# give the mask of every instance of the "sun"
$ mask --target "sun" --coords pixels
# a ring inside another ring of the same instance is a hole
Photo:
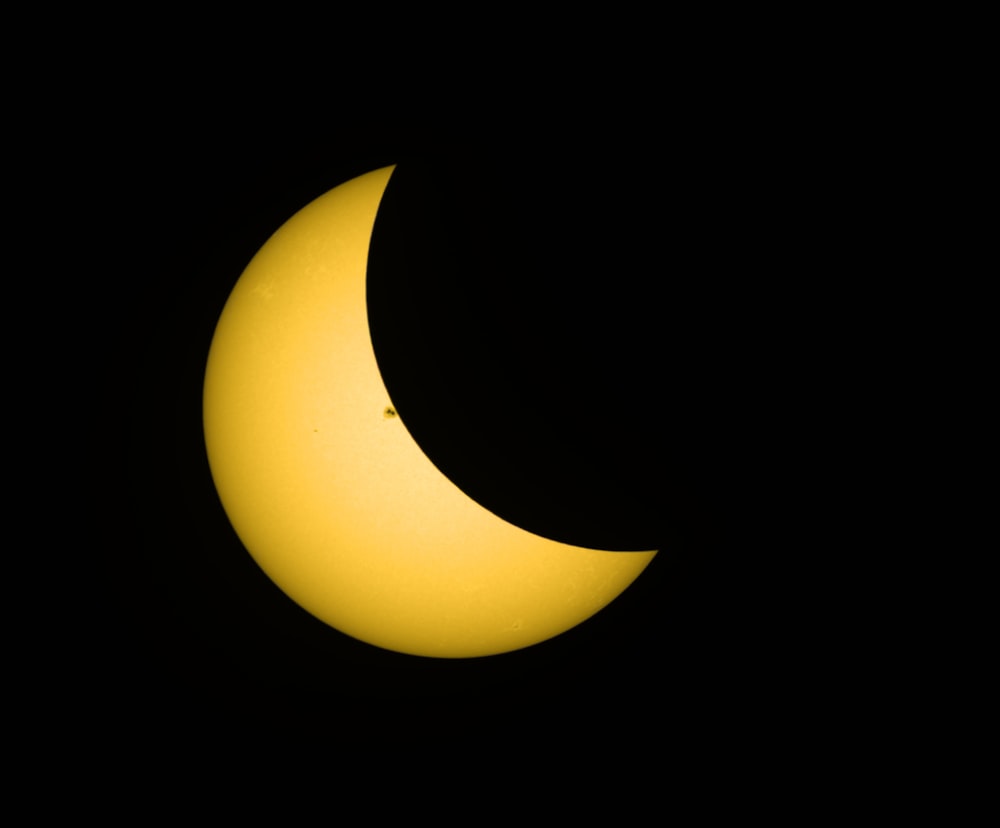
[[[394,168],[387,166],[342,184],[303,208],[275,233],[249,264],[227,300],[210,347],[204,386],[204,432],[212,476],[229,520],[247,549],[268,576],[301,607],[339,631],[382,648],[422,656],[460,658],[504,653],[542,642],[586,620],[626,589],[651,561],[656,550],[616,552],[573,546],[544,538],[504,521],[461,492],[422,452],[396,410],[379,373],[369,331],[365,296],[367,252],[379,203]]]

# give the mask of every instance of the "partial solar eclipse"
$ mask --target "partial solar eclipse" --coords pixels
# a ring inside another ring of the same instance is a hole
[[[258,252],[235,285],[219,320],[209,352],[204,388],[204,429],[210,468],[221,502],[238,536],[261,568],[286,595],[315,617],[347,635],[385,649],[421,656],[459,658],[499,654],[542,642],[583,622],[621,594],[653,559],[656,550],[619,552],[582,548],[541,537],[505,521],[467,496],[430,461],[409,433],[381,378],[370,335],[366,302],[366,273],[369,244],[379,204],[394,168],[387,166],[344,183],[307,205],[283,225]]]

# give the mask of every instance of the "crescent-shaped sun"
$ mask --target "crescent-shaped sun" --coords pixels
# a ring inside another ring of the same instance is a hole
[[[237,534],[263,571],[297,604],[335,629],[376,646],[410,654],[439,657],[472,657],[506,652],[541,642],[582,622],[618,596],[647,566],[656,552],[613,552],[576,547],[534,535],[502,520],[464,494],[422,452],[395,411],[378,368],[368,328],[365,287],[368,248],[377,209],[394,167],[385,167],[344,183],[304,207],[274,234],[245,269],[224,307],[211,345],[204,384],[204,432],[211,471],[221,502]]]

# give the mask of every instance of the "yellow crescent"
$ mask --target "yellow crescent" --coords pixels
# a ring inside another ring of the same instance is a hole
[[[464,494],[423,453],[396,413],[378,368],[369,331],[365,291],[368,248],[377,210],[394,166],[367,173],[331,190],[296,213],[265,244],[240,276],[220,316],[209,351],[204,386],[204,433],[212,476],[224,509],[240,539],[265,573],[297,604],[333,628],[384,649],[431,657],[475,657],[511,651],[546,640],[579,624],[616,598],[645,568],[657,552],[615,552],[576,547],[534,535],[499,518]]]

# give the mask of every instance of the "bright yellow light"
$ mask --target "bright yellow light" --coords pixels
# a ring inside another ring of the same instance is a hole
[[[268,576],[301,607],[340,631],[382,648],[429,657],[473,657],[506,652],[540,642],[579,624],[619,595],[644,569],[656,553],[590,550],[544,539],[505,522],[466,496],[423,454],[393,407],[377,366],[368,327],[365,291],[368,248],[378,206],[393,169],[389,166],[347,182],[309,204],[277,231],[246,268],[224,308],[211,346],[204,388],[205,437],[212,474],[225,510],[241,540]]]

